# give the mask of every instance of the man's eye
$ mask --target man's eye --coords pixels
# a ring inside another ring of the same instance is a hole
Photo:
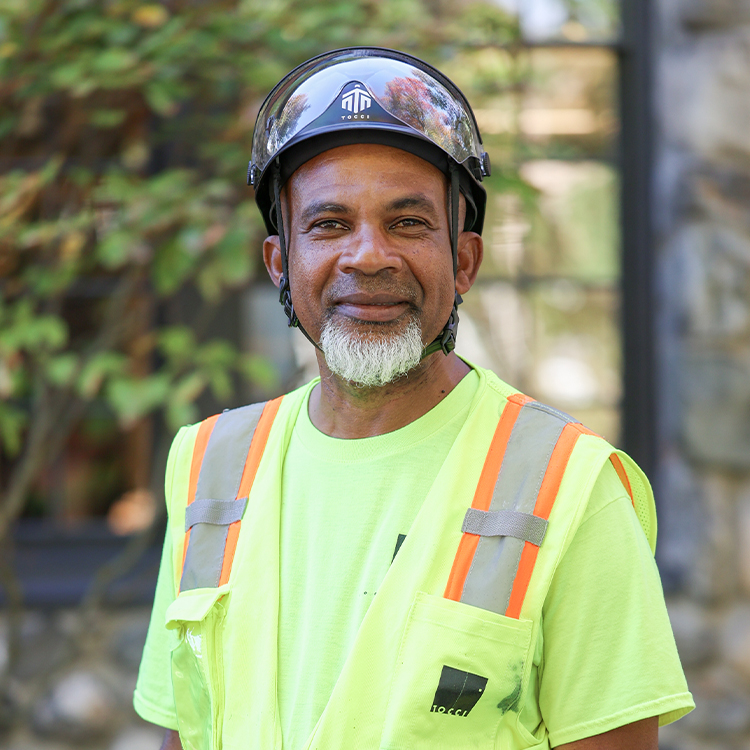
[[[400,220],[394,224],[394,227],[400,227],[407,228],[424,226],[424,222],[418,219],[411,217]]]
[[[343,224],[337,220],[331,219],[326,219],[328,220],[323,220],[316,223],[314,228],[317,228],[327,230],[341,229],[345,228]]]

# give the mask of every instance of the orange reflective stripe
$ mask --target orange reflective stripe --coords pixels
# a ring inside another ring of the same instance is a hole
[[[195,499],[199,474],[206,448],[214,427],[220,415],[214,415],[201,423],[199,427],[194,446],[191,463],[188,493],[187,505],[191,504]],[[179,594],[179,584],[181,580],[190,536],[190,529],[185,534],[182,557],[180,568],[177,572],[176,587]]]
[[[200,470],[205,453],[211,434],[220,415],[217,414],[205,420],[200,424],[194,447],[191,465],[187,505],[192,503],[195,498]]]
[[[489,510],[494,490],[511,433],[523,406],[533,399],[519,393],[511,395],[507,401],[493,437],[472,502],[472,507],[482,510]],[[445,589],[444,598],[460,601],[466,578],[471,567],[473,559],[480,537],[474,534],[463,533]]]
[[[240,530],[241,522],[238,520],[229,525],[228,529],[222,566],[219,582],[219,586],[228,582],[233,562]]]
[[[253,436],[248,453],[238,491],[237,498],[247,497],[252,487],[272,426],[283,396],[266,403]],[[221,573],[219,581],[219,586],[228,582],[239,536],[241,521],[234,521],[228,528]]]
[[[443,598],[451,599],[455,601],[459,601],[462,594],[466,578],[469,572],[480,537],[480,536],[463,532],[448,580]]]
[[[268,438],[270,431],[283,397],[280,397],[266,403],[253,436],[238,492],[239,498],[248,496],[256,475]]]
[[[583,432],[579,424],[569,423],[564,428],[551,455],[535,504],[534,515],[548,520],[558,492],[562,478],[573,450],[578,439]],[[506,616],[518,619],[533,572],[539,549],[540,548],[526,541],[522,552],[506,612]]]
[[[550,458],[535,504],[534,515],[548,520],[557,495],[562,478],[575,444],[582,433],[578,423],[568,423],[564,428]]]
[[[627,492],[630,498],[634,508],[635,508],[635,500],[629,478],[619,457],[613,453],[610,457],[610,461]]]
[[[528,397],[521,394],[513,394],[508,400],[502,414],[491,443],[479,480],[472,504],[473,509],[489,510],[494,490],[510,436],[513,428],[524,404],[532,400]]]

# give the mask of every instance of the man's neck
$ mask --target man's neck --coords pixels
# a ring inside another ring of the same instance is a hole
[[[343,380],[329,371],[322,354],[318,352],[318,362],[322,380],[310,396],[309,415],[314,426],[323,433],[335,438],[364,438],[391,432],[407,425],[424,415],[448,395],[471,369],[453,353],[446,356],[440,351],[424,359],[419,366],[394,382],[381,387],[363,388]]]

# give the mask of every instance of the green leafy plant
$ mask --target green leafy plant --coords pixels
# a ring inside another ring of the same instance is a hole
[[[505,43],[516,33],[515,25],[492,4],[453,5],[415,0],[324,2],[236,0],[205,3],[194,0],[0,0],[0,439],[0,445],[13,471],[1,480],[5,496],[0,512],[0,540],[21,511],[34,478],[52,462],[92,403],[105,404],[125,430],[147,415],[162,410],[171,429],[196,417],[195,400],[208,389],[221,401],[231,396],[234,379],[271,379],[269,368],[210,331],[210,313],[226,295],[247,285],[255,273],[262,228],[243,178],[255,115],[266,92],[291,67],[315,53],[352,42],[399,47],[436,61],[451,57],[480,18],[482,31]],[[188,288],[197,290],[194,316],[154,328],[153,313]],[[70,300],[90,296],[85,323],[71,326]]]

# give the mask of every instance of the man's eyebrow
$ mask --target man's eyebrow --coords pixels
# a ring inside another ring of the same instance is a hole
[[[305,223],[324,213],[343,214],[349,213],[349,209],[343,205],[331,202],[323,201],[317,201],[308,205],[301,213],[301,222]]]
[[[433,202],[423,194],[419,193],[396,198],[385,207],[390,211],[397,211],[407,209],[415,209],[427,212],[433,216],[437,216],[437,211]],[[342,215],[350,213],[351,209],[344,205],[328,201],[316,201],[311,203],[302,211],[300,219],[303,224],[308,222],[323,214],[329,213]]]
[[[413,194],[396,199],[389,204],[387,208],[391,210],[416,209],[429,212],[434,216],[438,214],[434,202],[422,194]]]

